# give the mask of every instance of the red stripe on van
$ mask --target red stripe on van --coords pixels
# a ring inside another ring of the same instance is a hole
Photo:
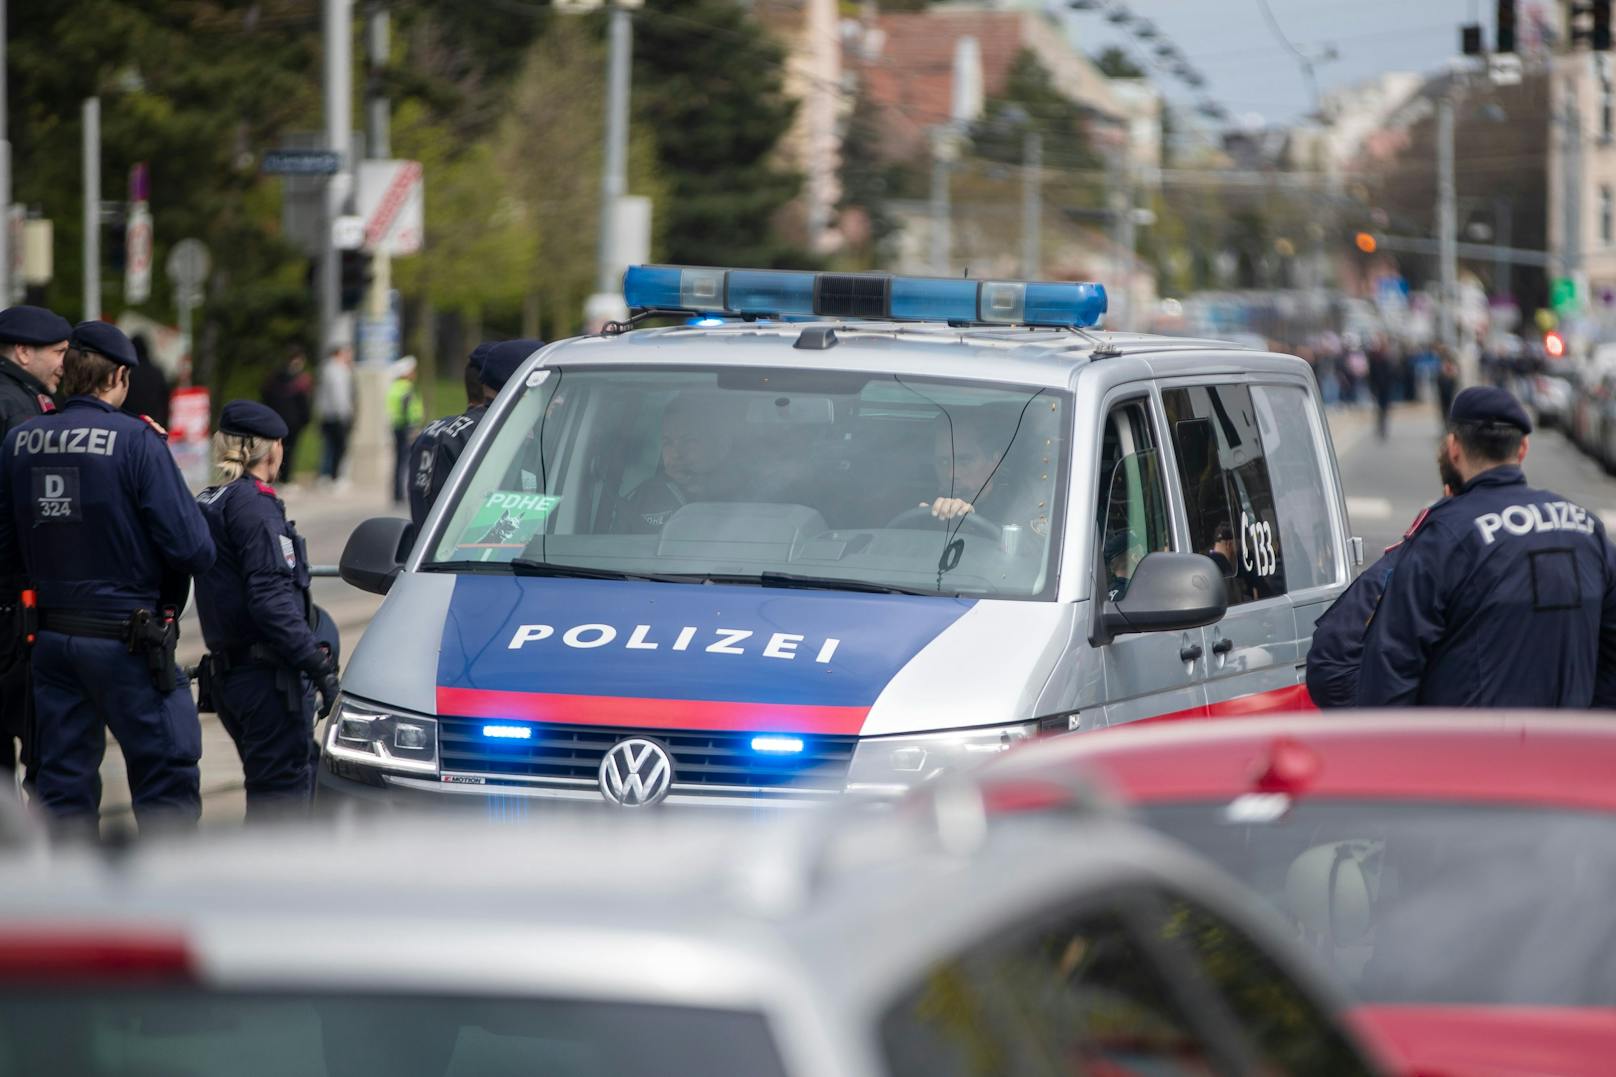
[[[436,696],[440,715],[635,728],[760,732],[789,732],[834,735],[857,735],[870,709],[862,706],[832,706],[515,692],[438,686]]]
[[[1134,725],[1140,722],[1152,722],[1231,717],[1239,717],[1281,713],[1314,712],[1318,709],[1309,696],[1305,685],[1293,685],[1285,688],[1247,695],[1201,707],[1188,709],[1137,720],[1125,725]]]

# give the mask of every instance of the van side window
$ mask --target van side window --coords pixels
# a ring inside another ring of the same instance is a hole
[[[1163,396],[1177,460],[1194,551],[1210,556],[1223,572],[1230,606],[1282,595],[1286,590],[1286,566],[1273,491],[1251,392],[1244,385],[1218,385],[1166,390]]]
[[[1136,566],[1146,554],[1172,548],[1160,458],[1144,400],[1117,405],[1107,418],[1101,449],[1099,517],[1098,523],[1108,598],[1113,601],[1123,598]]]
[[[1338,582],[1340,556],[1333,532],[1328,502],[1328,476],[1321,464],[1321,454],[1309,416],[1316,411],[1307,391],[1294,386],[1256,386],[1251,390],[1256,404],[1263,444],[1277,504],[1280,546],[1290,554],[1285,566],[1287,589],[1292,592],[1311,587],[1326,586]]]

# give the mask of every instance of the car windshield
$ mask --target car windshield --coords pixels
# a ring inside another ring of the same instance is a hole
[[[1363,1001],[1377,1003],[1483,1005],[1616,1006],[1616,921],[1610,914],[1610,895],[1616,892],[1616,816],[1500,805],[1362,800],[1302,800],[1278,821],[1246,822],[1249,797],[1234,802],[1148,805],[1140,809],[1147,822],[1208,856],[1263,897],[1286,918],[1299,939],[1337,970]]]
[[[1048,388],[990,385],[916,377],[793,370],[611,367],[543,370],[533,374],[480,457],[424,567],[432,570],[625,576],[676,582],[717,582],[1018,598],[1051,598],[1064,492],[1069,396]]]
[[[637,1075],[744,1073],[771,1077],[785,1072],[761,1014],[626,1003],[388,996],[257,995],[187,991],[33,989],[0,995],[0,1077],[52,1073],[91,1077],[307,1075],[313,1077],[452,1077],[495,1074],[528,1074],[546,1077],[631,1077]]]

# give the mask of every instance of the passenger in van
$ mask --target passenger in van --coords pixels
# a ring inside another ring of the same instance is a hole
[[[1132,553],[1135,542],[1133,531],[1121,530],[1106,535],[1102,552],[1108,575],[1107,599],[1114,602],[1122,600],[1126,595],[1135,564]]]
[[[738,490],[730,460],[734,437],[733,426],[721,402],[714,397],[685,393],[674,397],[663,410],[659,470],[627,495],[617,513],[615,530],[624,533],[656,533],[676,510],[687,503],[734,499]]]
[[[1011,450],[1008,444],[995,444],[996,438],[971,419],[940,417],[934,427],[934,464],[939,487],[946,492],[919,506],[941,521],[954,521],[973,513],[994,524],[1023,526],[1040,536],[1048,533],[1048,501],[1020,481],[1017,469],[1003,466]]]

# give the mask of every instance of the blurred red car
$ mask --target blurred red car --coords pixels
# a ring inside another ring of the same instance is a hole
[[[1108,790],[1148,824],[1190,845],[1244,882],[1287,920],[1299,941],[1339,974],[1359,1001],[1353,1013],[1365,1034],[1421,1075],[1605,1075],[1616,1072],[1616,721],[1601,718],[1467,713],[1448,715],[1384,713],[1172,723],[1054,738],[1007,753],[979,773],[990,811],[1053,809],[1071,801],[1086,782]]]

